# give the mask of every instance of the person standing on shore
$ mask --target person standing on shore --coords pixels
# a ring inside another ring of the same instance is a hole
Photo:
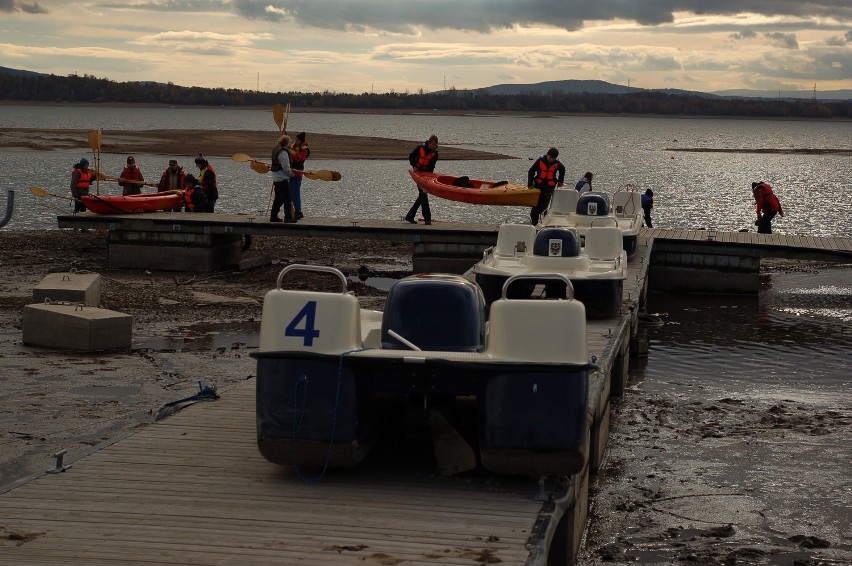
[[[272,174],[274,195],[269,222],[276,222],[294,223],[298,220],[293,215],[292,199],[290,189],[290,180],[296,176],[290,165],[290,148],[291,140],[289,136],[282,134],[272,152],[271,168]],[[284,213],[284,220],[278,216],[279,212],[283,207]]]
[[[575,188],[580,194],[593,191],[591,186],[593,175],[591,172],[586,172],[583,177],[579,180],[575,186]]]
[[[73,166],[71,177],[70,186],[72,197],[75,199],[74,204],[74,213],[81,212],[86,212],[87,208],[79,198],[89,195],[90,186],[95,180],[95,176],[88,168],[89,163],[86,158],[82,158],[78,163]]]
[[[300,171],[304,170],[304,164],[306,160],[310,155],[310,149],[306,140],[306,132],[300,132],[296,137],[296,141],[288,151],[290,150],[291,168],[294,172],[295,176],[289,180],[291,198],[295,212],[294,218],[297,220],[304,218],[302,210],[301,192],[301,188],[303,176]]]
[[[409,157],[409,163],[416,171],[433,172],[438,158],[438,139],[433,133],[426,142],[414,148]],[[422,206],[422,212],[425,225],[431,225],[431,212],[428,199],[428,193],[417,187],[418,191],[418,196],[414,203],[404,218],[408,222],[412,224],[417,224],[415,217],[418,208]]]
[[[183,177],[183,198],[186,212],[207,212],[209,205],[205,192],[195,176],[188,174]]]
[[[127,196],[141,193],[141,188],[144,182],[144,178],[140,169],[137,167],[134,156],[127,156],[126,165],[119,177],[118,184],[123,188],[122,195]]]
[[[758,233],[771,234],[772,230],[771,221],[778,213],[782,218],[784,215],[780,201],[774,193],[772,186],[762,180],[761,182],[752,182],[752,189],[756,204],[756,208]]]
[[[157,187],[158,192],[162,192],[176,190],[181,190],[183,187],[183,182],[185,175],[184,171],[178,164],[177,160],[170,160],[167,168],[163,173]]]
[[[652,223],[651,212],[653,205],[653,198],[654,194],[651,189],[646,189],[645,193],[641,195],[640,200],[641,206],[643,210],[644,215],[643,224],[649,228],[653,227]]]
[[[547,152],[536,161],[528,171],[528,187],[537,188],[540,192],[537,205],[532,207],[530,215],[532,225],[538,224],[540,215],[548,208],[555,188],[563,186],[566,170],[564,166],[558,159],[559,150],[552,146]]]
[[[218,199],[218,192],[216,172],[203,155],[200,152],[194,161],[199,170],[198,180],[207,198],[208,203],[206,212],[215,212],[215,203]]]

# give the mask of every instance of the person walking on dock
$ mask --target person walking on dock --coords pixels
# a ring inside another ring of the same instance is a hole
[[[782,218],[784,215],[780,201],[774,193],[772,187],[767,182],[752,182],[752,189],[756,204],[756,208],[758,233],[771,234],[772,230],[771,221],[778,213]]]
[[[438,138],[433,133],[426,142],[416,147],[409,155],[409,163],[416,171],[434,172],[435,167],[438,157]],[[428,193],[418,187],[418,196],[414,203],[406,215],[404,220],[412,224],[416,224],[415,215],[419,207],[421,207],[425,225],[431,225],[431,212],[428,197]]]
[[[540,215],[548,208],[555,188],[563,186],[566,170],[564,166],[558,159],[559,151],[555,147],[551,147],[546,154],[540,157],[528,171],[528,186],[540,190],[537,206],[532,207],[530,214],[532,225],[538,224]]]
[[[653,205],[653,198],[654,194],[651,189],[646,189],[645,193],[640,196],[640,202],[644,214],[643,223],[646,227],[651,228],[653,227],[652,223],[651,212]]]
[[[294,216],[289,182],[295,175],[290,165],[290,157],[289,150],[291,141],[289,135],[282,135],[272,152],[271,168],[272,174],[274,195],[269,222],[277,222],[294,223],[298,221]],[[285,215],[283,221],[278,215],[282,207]]]

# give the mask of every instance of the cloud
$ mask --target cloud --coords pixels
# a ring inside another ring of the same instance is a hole
[[[706,15],[733,15],[745,12],[767,16],[822,18],[835,20],[852,19],[852,4],[843,0],[814,0],[807,2],[796,0],[754,0],[745,9],[741,0],[645,0],[598,0],[591,2],[584,0],[529,0],[521,3],[516,0],[433,0],[429,2],[410,2],[393,0],[231,0],[229,4],[233,12],[245,18],[278,21],[286,19],[302,25],[341,30],[378,30],[399,33],[415,34],[424,29],[453,29],[486,33],[502,29],[533,27],[551,27],[574,31],[582,28],[585,22],[627,20],[647,26],[653,26],[674,22],[676,13],[688,12]]]
[[[13,0],[0,0],[0,12],[5,12],[10,13],[19,11],[31,14],[46,14],[49,12],[40,6],[38,2],[26,3]]]
[[[786,49],[799,49],[799,45],[795,34],[791,34],[778,32],[772,32],[770,33],[764,33],[764,37],[770,40],[774,46]]]
[[[847,42],[852,42],[852,30],[846,32],[845,37]]]
[[[746,29],[739,32],[731,34],[730,37],[736,40],[751,39],[757,37],[757,33],[749,29]]]

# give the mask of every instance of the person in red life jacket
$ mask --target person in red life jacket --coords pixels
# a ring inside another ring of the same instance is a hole
[[[752,191],[756,202],[756,206],[758,233],[771,234],[772,230],[771,221],[778,213],[782,218],[784,215],[780,201],[774,193],[772,188],[767,182],[752,182]]]
[[[70,186],[72,197],[75,199],[74,204],[74,213],[83,212],[87,210],[80,198],[89,194],[90,185],[95,181],[95,175],[88,168],[89,163],[86,158],[82,158],[79,162],[73,166],[71,177]]]
[[[295,176],[289,180],[291,198],[295,212],[295,216],[296,220],[304,218],[302,210],[301,192],[302,176],[300,171],[304,170],[304,164],[306,160],[310,155],[310,149],[306,140],[306,132],[300,132],[296,137],[296,141],[288,150],[290,154],[290,164]]]
[[[546,154],[540,157],[528,171],[528,187],[539,189],[540,193],[537,205],[531,209],[530,217],[533,225],[538,224],[540,216],[549,206],[555,188],[563,186],[566,171],[564,166],[558,159],[559,152],[555,147],[551,147]]]
[[[209,205],[206,194],[199,182],[192,174],[186,174],[183,179],[183,199],[186,212],[207,212]]]
[[[214,169],[200,152],[194,161],[199,170],[198,180],[206,195],[208,203],[206,212],[214,212],[215,204],[218,199],[217,177]]]
[[[128,155],[125,167],[119,176],[118,184],[123,188],[122,195],[126,196],[136,194],[140,194],[144,181],[141,171],[136,165],[135,158]]]
[[[278,222],[295,223],[298,219],[293,216],[293,211],[290,184],[295,176],[295,174],[290,165],[290,136],[282,135],[279,139],[271,154],[271,167],[274,195],[269,222]],[[278,216],[279,212],[283,208],[285,217],[283,220]]]
[[[416,171],[434,172],[435,167],[438,157],[438,139],[436,135],[432,135],[426,142],[414,148],[409,157],[409,163]],[[431,225],[431,212],[428,199],[428,193],[418,187],[418,196],[414,203],[403,220],[416,225],[415,215],[419,207],[421,207],[425,225]]]

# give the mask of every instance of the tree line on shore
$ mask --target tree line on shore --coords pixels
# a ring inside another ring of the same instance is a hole
[[[284,100],[301,109],[341,108],[395,111],[412,110],[434,110],[484,112],[539,112],[585,114],[650,114],[655,115],[771,117],[775,118],[852,119],[852,101],[782,100],[759,98],[735,98],[663,93],[654,91],[620,94],[551,92],[547,94],[489,94],[484,91],[451,89],[443,92],[339,94],[331,91],[308,93],[296,92],[276,93],[237,89],[186,87],[168,83],[144,82],[118,82],[87,75],[40,75],[34,76],[0,73],[0,100],[45,102],[136,103],[178,105],[241,106],[271,105]]]

